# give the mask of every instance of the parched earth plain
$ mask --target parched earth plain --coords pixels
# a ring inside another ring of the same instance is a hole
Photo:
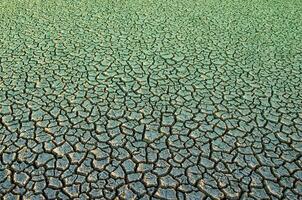
[[[200,0],[140,0],[116,1],[70,0],[6,0],[0,2],[0,188],[0,199],[213,199],[302,199],[302,1],[265,0],[238,1]]]

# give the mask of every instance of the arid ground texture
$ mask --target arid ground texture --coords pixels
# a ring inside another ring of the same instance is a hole
[[[12,200],[17,199],[114,199],[173,200],[248,199],[279,199],[298,200],[302,197],[302,1],[296,0],[185,0],[1,0],[0,5],[0,199]]]

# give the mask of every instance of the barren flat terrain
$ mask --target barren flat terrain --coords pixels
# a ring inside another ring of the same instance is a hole
[[[302,0],[224,0],[98,0],[1,0],[0,5],[0,199],[84,199],[153,199],[169,200],[180,199],[190,200],[213,199],[302,199]]]

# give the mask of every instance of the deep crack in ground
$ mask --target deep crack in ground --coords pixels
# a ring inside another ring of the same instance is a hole
[[[0,2],[0,198],[8,199],[240,199],[302,199],[302,164],[301,160],[302,144],[302,1],[267,0],[237,1],[202,0],[174,1],[132,0],[126,1],[60,0],[56,1],[24,0],[13,0]]]

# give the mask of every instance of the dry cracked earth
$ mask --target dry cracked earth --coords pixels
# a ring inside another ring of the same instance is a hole
[[[24,0],[13,0],[0,2],[0,199],[184,199],[188,200],[211,199],[302,199],[302,19],[302,1],[267,0],[237,1],[200,0],[176,1],[131,0],[127,1],[60,0],[56,1]]]

